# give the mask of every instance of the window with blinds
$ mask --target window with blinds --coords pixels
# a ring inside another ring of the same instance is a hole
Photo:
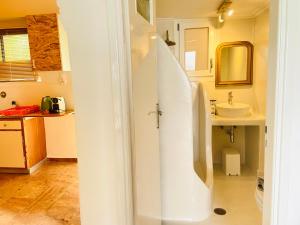
[[[1,55],[0,62],[0,82],[14,81],[32,81],[36,80],[36,75],[31,61],[29,43],[27,29],[9,29],[1,30],[0,28],[0,42],[1,52],[0,57]]]

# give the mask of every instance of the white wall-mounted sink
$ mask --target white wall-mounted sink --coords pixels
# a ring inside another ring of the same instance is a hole
[[[217,115],[224,117],[232,117],[230,118],[239,117],[243,117],[250,116],[251,114],[250,112],[251,106],[247,104],[241,103],[235,103],[231,104],[227,103],[218,103],[220,104],[216,104]]]

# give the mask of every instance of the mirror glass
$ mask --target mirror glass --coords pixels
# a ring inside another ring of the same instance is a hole
[[[233,47],[224,47],[221,52],[221,62],[222,60],[221,69],[221,81],[231,81],[246,80],[247,78],[247,48],[244,46],[237,46]]]
[[[241,85],[243,84],[247,85],[252,84],[252,75],[253,53],[253,45],[249,42],[235,42],[231,43],[224,43],[219,46],[217,50],[217,56],[216,85],[230,85],[237,84]]]

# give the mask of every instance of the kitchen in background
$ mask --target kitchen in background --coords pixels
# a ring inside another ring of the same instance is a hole
[[[8,172],[21,171],[30,172],[32,168],[37,169],[46,158],[59,160],[68,159],[76,160],[75,129],[72,93],[71,70],[68,55],[68,46],[66,34],[57,14],[50,14],[28,15],[22,18],[6,20],[2,25],[0,20],[0,28],[2,35],[2,61],[0,67],[0,91],[2,94],[0,98],[0,121],[3,125],[0,129],[0,147],[1,143],[5,143],[5,147],[0,148],[2,153],[0,164],[0,170]],[[11,159],[12,146],[15,144],[11,130],[15,130],[15,136],[19,137],[21,132],[26,140],[27,135],[25,126],[29,120],[41,121],[40,131],[24,142],[32,142],[34,138],[41,142],[39,150],[33,149],[28,149],[29,144],[22,145],[21,140],[18,151],[15,152],[15,156]],[[29,162],[30,154],[34,155],[38,155],[34,162]],[[41,134],[43,129],[45,130],[45,135]],[[7,139],[14,143],[6,143]],[[18,49],[23,50],[18,53]]]
[[[5,0],[0,8],[0,190],[0,224],[28,224],[40,224],[42,214],[43,221],[50,221],[46,224],[74,224],[80,224],[79,213],[79,202],[77,164],[77,153],[75,133],[75,116],[72,92],[72,76],[69,58],[68,39],[67,34],[59,18],[59,11],[55,0],[48,0],[41,2],[34,0]],[[33,207],[40,212],[38,214],[34,213]]]

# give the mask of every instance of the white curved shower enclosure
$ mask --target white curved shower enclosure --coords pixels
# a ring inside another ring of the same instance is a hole
[[[212,210],[213,165],[212,163],[211,140],[211,126],[208,111],[209,103],[205,93],[201,85],[195,85],[190,82],[185,72],[177,60],[168,47],[161,38],[157,38],[158,83],[159,87],[159,102],[163,114],[161,118],[160,131],[161,173],[162,213],[162,217],[163,221],[189,222],[196,222],[205,220],[211,214]]]

